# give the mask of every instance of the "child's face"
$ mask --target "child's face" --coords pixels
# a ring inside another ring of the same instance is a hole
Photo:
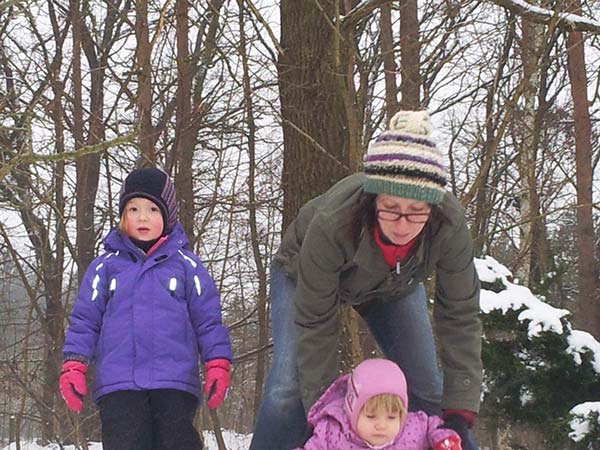
[[[363,407],[358,418],[357,427],[357,433],[361,439],[373,446],[380,446],[392,442],[400,431],[401,419],[399,412],[391,413],[382,408],[370,409]]]
[[[159,238],[162,233],[164,224],[162,214],[159,207],[153,202],[143,197],[136,197],[129,200],[126,204],[124,211],[124,231],[128,236],[141,241],[150,241]]]

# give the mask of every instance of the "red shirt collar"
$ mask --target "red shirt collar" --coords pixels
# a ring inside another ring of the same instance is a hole
[[[416,238],[403,245],[396,245],[392,243],[387,243],[383,241],[379,225],[374,226],[374,239],[378,246],[381,250],[386,263],[391,268],[395,268],[397,263],[398,262],[403,260],[408,254],[414,243]]]

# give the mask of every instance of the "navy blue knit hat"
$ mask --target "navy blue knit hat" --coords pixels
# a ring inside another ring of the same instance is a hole
[[[175,189],[167,174],[161,170],[156,168],[143,168],[132,171],[126,178],[121,188],[119,202],[119,215],[122,216],[126,204],[131,198],[142,197],[152,201],[160,208],[163,217],[164,229],[165,234],[170,232],[177,222],[177,217],[178,211],[177,206]]]

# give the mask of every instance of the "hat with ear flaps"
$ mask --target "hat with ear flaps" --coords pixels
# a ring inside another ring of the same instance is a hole
[[[344,403],[344,408],[350,420],[352,427],[356,432],[359,415],[365,403],[371,398],[377,395],[384,394],[390,394],[398,396],[405,407],[408,411],[408,403],[407,382],[404,374],[397,364],[389,360],[380,358],[372,358],[364,361],[357,366],[352,372],[348,378],[348,383],[346,395]]]
[[[438,204],[442,202],[448,177],[446,168],[444,164],[444,157],[430,137],[432,131],[432,127],[429,115],[426,111],[400,111],[392,117],[389,129],[381,133],[370,145],[364,160],[364,170],[366,177],[363,187],[365,192],[390,195],[422,201],[432,204]]]
[[[132,171],[126,178],[121,188],[119,202],[119,215],[122,216],[126,204],[130,199],[138,197],[145,198],[155,203],[159,208],[163,217],[164,229],[165,235],[170,232],[177,222],[177,216],[178,212],[175,189],[168,175],[160,169],[154,168],[143,168]]]

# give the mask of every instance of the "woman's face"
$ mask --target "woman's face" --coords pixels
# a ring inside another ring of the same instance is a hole
[[[378,223],[383,234],[393,243],[397,245],[404,245],[408,243],[418,236],[423,229],[428,219],[431,212],[431,207],[426,202],[381,194],[377,196],[375,204]]]

